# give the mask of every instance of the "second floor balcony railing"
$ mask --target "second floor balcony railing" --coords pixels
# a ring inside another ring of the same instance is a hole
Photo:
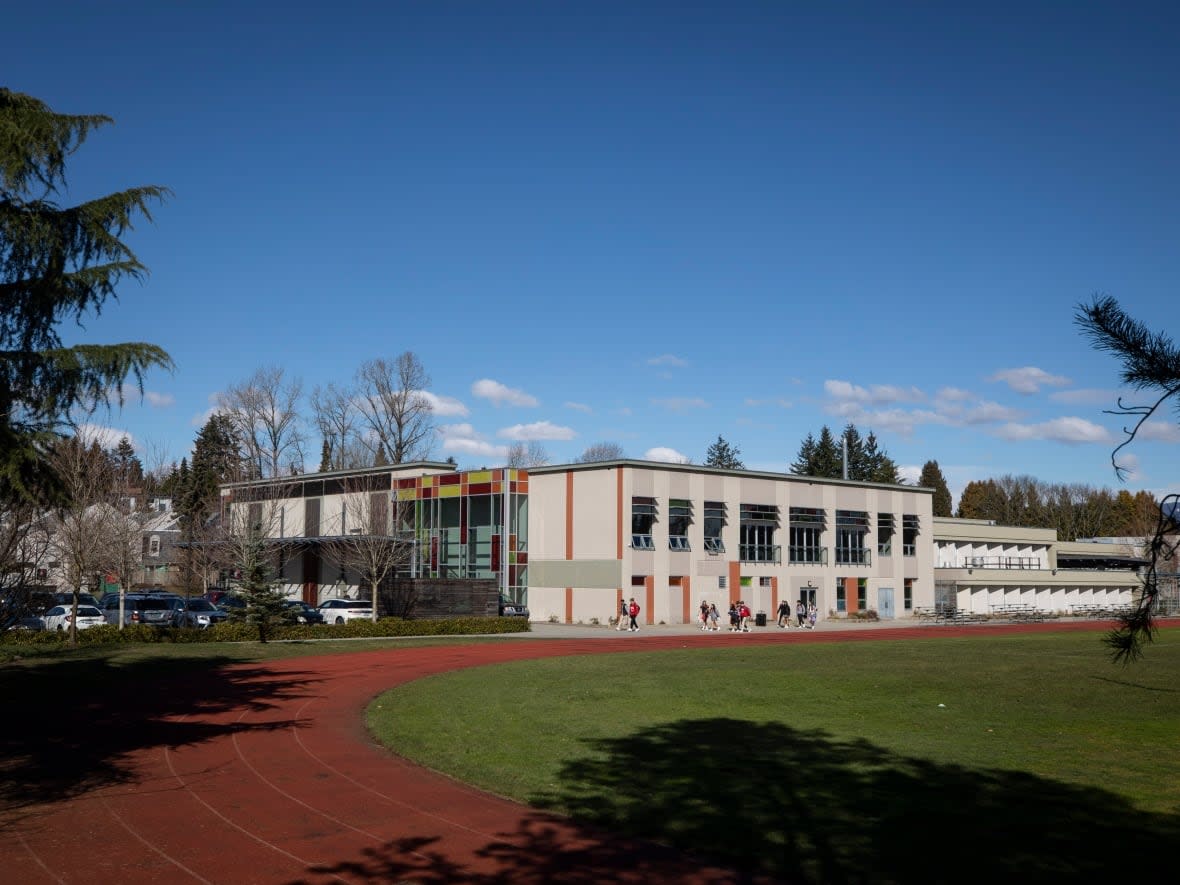
[[[740,560],[744,562],[767,563],[781,563],[781,545],[741,544],[739,554]]]
[[[794,545],[788,547],[789,563],[815,564],[826,565],[828,560],[826,547],[820,546]]]
[[[866,548],[857,548],[853,549],[843,548],[836,548],[835,555],[835,563],[840,564],[867,565],[871,565],[871,551]]]
[[[1047,563],[1036,557],[1018,556],[985,556],[983,557],[968,557],[964,558],[962,567],[967,568],[996,569],[1043,570],[1049,567]]]

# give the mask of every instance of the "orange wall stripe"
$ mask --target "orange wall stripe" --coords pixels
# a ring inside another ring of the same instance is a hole
[[[573,623],[573,589],[568,586],[565,590],[565,623]]]
[[[646,614],[645,623],[649,625],[654,624],[653,612],[655,600],[654,576],[649,575],[645,577],[645,590],[646,602],[645,606]]]
[[[681,581],[683,608],[683,621],[687,624],[693,623],[693,613],[691,603],[691,580],[689,576],[684,576]]]
[[[734,561],[729,562],[729,578],[728,583],[729,593],[728,600],[731,604],[736,602],[740,597],[741,588],[740,583],[741,574],[740,571],[740,562]]]

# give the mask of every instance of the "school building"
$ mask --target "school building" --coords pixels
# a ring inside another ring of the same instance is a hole
[[[814,603],[822,617],[856,617],[871,610],[881,619],[912,617],[916,611],[955,608],[983,613],[1019,603],[1068,614],[1073,607],[1129,605],[1138,586],[1136,551],[1129,545],[1058,542],[1053,529],[1021,529],[933,516],[931,489],[624,459],[592,463],[461,471],[446,463],[422,462],[225,485],[221,490],[226,509],[251,508],[250,521],[274,541],[281,579],[288,593],[315,604],[333,596],[358,596],[358,581],[328,555],[332,539],[357,532],[393,534],[407,545],[401,573],[423,579],[493,578],[506,598],[529,606],[531,620],[605,624],[617,612],[620,599],[636,598],[644,624],[693,622],[702,599],[724,608],[737,598],[772,619],[780,601]],[[367,502],[359,511],[354,505],[358,494]]]

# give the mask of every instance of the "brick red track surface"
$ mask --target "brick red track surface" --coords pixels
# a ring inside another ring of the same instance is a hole
[[[647,635],[558,640],[518,638],[472,646],[407,648],[226,666],[211,679],[162,680],[150,691],[130,694],[132,686],[120,685],[121,701],[61,721],[62,729],[119,729],[131,739],[113,744],[104,760],[117,775],[51,802],[9,805],[0,815],[0,880],[9,884],[186,882],[237,883],[406,882],[434,883],[627,882],[734,882],[750,880],[647,844],[631,844],[482,792],[406,762],[376,745],[363,727],[363,708],[380,691],[427,675],[468,667],[528,658],[729,645],[924,638],[1070,629],[1094,631],[1108,625],[1088,624],[1033,624],[1017,626],[931,627],[728,635]],[[21,728],[20,721],[9,718],[5,728]]]

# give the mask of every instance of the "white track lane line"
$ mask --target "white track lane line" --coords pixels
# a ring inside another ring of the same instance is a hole
[[[108,812],[133,836],[146,847],[164,859],[206,885],[215,885],[210,880],[206,879],[191,869],[144,838],[129,825],[110,804],[106,797],[102,797],[102,801]]]
[[[16,836],[21,844],[32,858],[44,871],[49,877],[62,885],[66,885],[66,881],[51,870],[42,859],[32,848],[21,834],[17,832]]]
[[[222,821],[249,838],[266,847],[288,858],[306,869],[318,864],[293,854],[244,828],[223,814],[199,796],[176,770],[170,750],[165,745],[164,752],[169,769],[178,782],[186,789],[191,796],[211,813]],[[333,874],[332,879],[341,882],[349,881]],[[189,718],[185,715],[180,721]]]
[[[503,841],[503,837],[497,834],[484,832],[457,822],[433,812],[429,812],[396,798],[358,781],[316,756],[306,746],[293,725],[292,730],[296,742],[310,758],[339,777],[370,793],[383,799],[390,803],[426,818],[430,818],[456,829],[491,840]],[[299,719],[307,705],[314,701],[309,700],[298,711],[295,718]]]

